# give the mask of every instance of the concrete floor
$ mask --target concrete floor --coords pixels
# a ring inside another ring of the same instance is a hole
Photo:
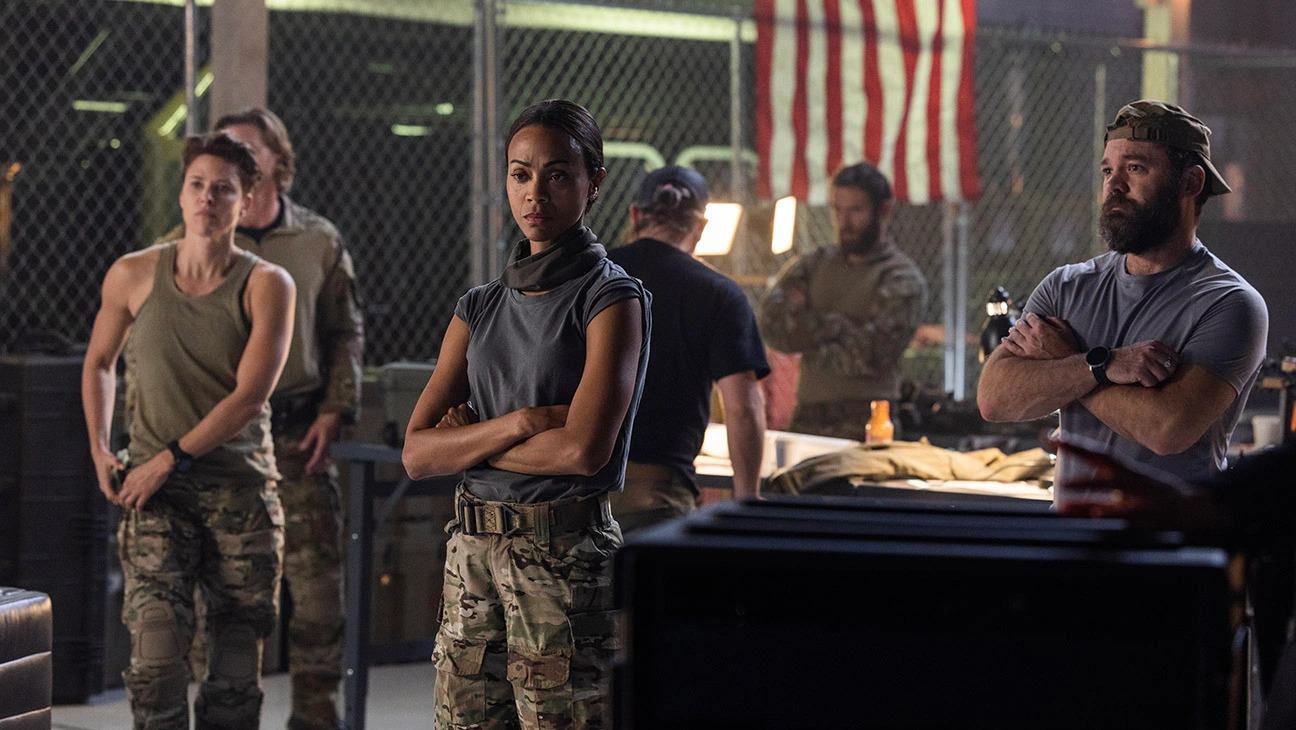
[[[435,671],[431,662],[410,664],[378,666],[371,669],[366,726],[378,730],[424,730],[431,727],[433,711],[432,693]],[[54,730],[118,730],[131,726],[131,715],[124,691],[119,689],[101,694],[85,705],[60,705],[53,708],[52,717]],[[289,713],[289,679],[286,673],[267,676],[264,680],[265,699],[261,726],[269,730],[285,728]]]

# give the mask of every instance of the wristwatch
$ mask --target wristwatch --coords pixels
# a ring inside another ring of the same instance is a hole
[[[1111,350],[1104,346],[1098,346],[1090,349],[1086,354],[1085,358],[1088,366],[1096,381],[1100,384],[1111,384],[1112,381],[1107,377],[1106,368],[1111,359]]]
[[[181,449],[178,440],[174,440],[167,444],[167,449],[171,452],[174,458],[174,462],[173,471],[183,474],[188,472],[193,465],[194,457]]]

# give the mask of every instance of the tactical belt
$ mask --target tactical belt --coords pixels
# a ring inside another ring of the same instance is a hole
[[[561,534],[589,527],[611,524],[613,520],[610,505],[606,494],[585,498],[536,503],[496,502],[479,500],[466,493],[461,486],[456,496],[455,511],[461,529],[465,535],[499,535],[510,537],[521,534]]]

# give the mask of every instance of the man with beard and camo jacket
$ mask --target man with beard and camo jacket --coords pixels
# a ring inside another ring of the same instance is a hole
[[[1205,248],[1195,236],[1205,200],[1231,191],[1210,160],[1209,128],[1179,107],[1146,99],[1124,106],[1107,129],[1102,161],[1103,191],[1100,232],[1111,251],[1088,261],[1060,267],[1047,276],[1028,300],[1022,318],[984,365],[976,400],[987,421],[1028,421],[1060,409],[1063,437],[1080,437],[1127,462],[1140,462],[1191,481],[1202,481],[1227,467],[1226,449],[1264,358],[1268,324],[1265,302],[1252,286]],[[1058,466],[1058,483],[1082,478],[1081,465],[1063,457]],[[1058,504],[1083,495],[1054,494]]]
[[[896,401],[900,394],[902,356],[918,325],[926,297],[926,281],[914,262],[897,248],[888,234],[893,204],[891,187],[884,175],[870,164],[860,163],[842,168],[831,180],[830,207],[839,246],[823,248],[787,263],[759,307],[759,327],[767,344],[778,351],[801,354],[796,403],[789,431],[863,440],[872,400]]]

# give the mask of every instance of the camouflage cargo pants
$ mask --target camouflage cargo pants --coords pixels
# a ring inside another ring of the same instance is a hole
[[[611,665],[616,646],[611,572],[613,552],[621,545],[621,533],[615,522],[542,538],[532,534],[502,535],[466,535],[456,520],[449,525],[441,622],[433,657],[437,669],[435,727],[443,729],[564,728],[611,729]]]
[[[194,588],[201,583],[206,598],[208,643],[211,648],[206,676],[200,686],[195,711],[197,728],[254,729],[259,726],[262,697],[260,686],[262,640],[272,631],[277,613],[283,539],[283,517],[274,483],[207,479],[173,474],[143,510],[126,512],[119,527],[120,554],[125,580],[123,620],[130,632],[132,649],[129,667],[123,675],[137,730],[165,730],[189,728],[187,687],[190,677],[187,655],[194,631]]]
[[[305,730],[331,730],[339,726],[335,699],[340,679],[344,625],[342,532],[343,514],[340,489],[334,468],[323,474],[307,475],[304,468],[311,455],[300,451],[300,440],[305,431],[305,426],[275,433],[275,453],[280,473],[279,492],[285,516],[284,580],[293,605],[288,627],[288,653],[292,686],[290,728]]]

